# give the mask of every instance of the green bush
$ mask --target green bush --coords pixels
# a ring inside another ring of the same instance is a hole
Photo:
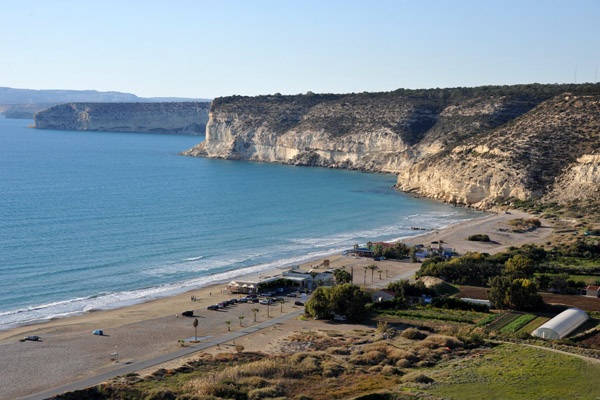
[[[402,332],[401,336],[408,339],[413,340],[420,340],[425,338],[429,335],[428,334],[418,329],[414,328],[407,328]]]
[[[486,234],[475,234],[468,237],[467,240],[472,241],[489,242],[490,240],[489,236]]]

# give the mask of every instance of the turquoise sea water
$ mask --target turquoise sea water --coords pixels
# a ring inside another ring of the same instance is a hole
[[[389,187],[395,183],[395,176],[316,168],[307,168],[269,164],[181,157],[176,154],[198,143],[204,138],[179,135],[34,130],[25,127],[33,121],[0,118],[0,329],[94,309],[114,308],[180,292],[238,275],[296,263],[341,251],[355,243],[392,239],[415,234],[410,226],[439,227],[482,215],[473,211],[399,194]]]

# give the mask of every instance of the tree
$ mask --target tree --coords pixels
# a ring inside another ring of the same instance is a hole
[[[394,247],[394,248],[396,252],[397,258],[401,258],[408,255],[409,251],[408,247],[403,243],[401,242],[397,242]]]
[[[417,262],[416,253],[416,251],[414,247],[412,247],[411,249],[410,247],[409,254],[410,258],[413,263]]]
[[[242,321],[244,318],[244,316],[238,316],[238,317],[240,321],[240,328],[242,325]]]
[[[256,317],[258,310],[259,312],[258,308],[252,308],[252,310],[251,310],[254,314],[254,322],[256,322]]]
[[[382,270],[378,268],[377,271],[379,275],[379,280],[383,279],[382,278],[381,276],[383,271]]]
[[[534,272],[535,266],[535,262],[531,259],[522,255],[518,254],[505,261],[505,267],[504,274],[510,276],[514,279],[519,278],[528,278],[532,276]]]
[[[366,285],[366,275],[368,268],[366,265],[364,268],[363,266],[364,272],[364,285]]]
[[[368,241],[366,245],[369,250],[372,250],[373,244],[371,241]]]
[[[196,317],[193,322],[193,326],[195,330],[195,341],[197,341],[197,334],[198,320]]]
[[[342,316],[345,316],[347,321],[352,322],[359,322],[363,320],[366,314],[365,303],[365,298],[362,292],[358,286],[350,284],[342,284],[329,289],[330,295],[331,309],[332,313]]]
[[[365,298],[363,293],[358,286],[350,284],[343,284],[330,288],[318,288],[306,305],[306,312],[316,319],[329,319],[336,315],[345,316],[348,321],[357,322],[363,320],[366,314]]]
[[[376,269],[377,271],[378,267],[375,265],[370,265],[367,267],[370,271],[371,269],[372,277],[372,283],[374,280],[374,273]]]
[[[228,331],[230,331],[230,327],[231,321],[225,321],[225,322],[227,326]]]
[[[330,318],[332,314],[330,300],[329,292],[327,288],[323,287],[318,287],[313,293],[311,297],[306,304],[305,309],[307,313],[316,319],[325,319]]]
[[[285,300],[281,300],[280,303],[281,309],[280,307],[280,312],[283,313],[283,305],[285,302]]]
[[[269,297],[265,300],[267,300],[267,316],[270,317],[270,310],[271,298]]]
[[[508,276],[496,276],[491,281],[491,288],[489,294],[489,301],[497,308],[502,309],[531,310],[538,309],[544,305],[543,301],[541,297],[537,292],[537,288],[534,282],[528,279],[523,278],[513,279]]]
[[[337,269],[334,272],[334,276],[335,280],[338,284],[349,283],[353,282],[352,281],[352,276],[350,273],[343,269]]]
[[[550,285],[552,278],[552,276],[547,274],[541,274],[535,278],[536,284],[540,290],[547,290]]]
[[[374,250],[374,257],[377,258],[384,256],[384,247],[380,244],[376,244],[374,247],[373,252]]]

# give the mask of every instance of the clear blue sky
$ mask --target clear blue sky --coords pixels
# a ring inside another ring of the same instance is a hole
[[[51,1],[5,0],[0,7],[0,86],[37,89],[80,89],[115,90],[145,96],[215,97],[236,94],[249,95],[277,93],[390,91],[399,88],[422,88],[524,83],[569,83],[574,81],[577,67],[577,82],[593,82],[600,62],[600,0],[529,1],[525,0],[421,1],[284,0],[264,1],[256,0],[166,1],[101,0]]]

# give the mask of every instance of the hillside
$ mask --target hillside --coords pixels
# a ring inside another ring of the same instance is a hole
[[[549,201],[570,202],[584,193],[585,199],[598,197],[600,140],[600,85],[531,85],[423,90],[398,90],[393,92],[338,95],[329,94],[281,95],[250,97],[235,96],[215,99],[211,106],[206,140],[182,155],[285,163],[290,164],[355,169],[398,174],[397,188],[454,203],[489,209],[499,197],[524,199],[543,198]]]
[[[169,102],[165,103],[71,103],[54,106],[39,112],[35,114],[35,128],[46,129],[96,131],[140,132],[159,133],[186,134],[199,135],[204,134],[208,117],[209,103],[197,102]]]

